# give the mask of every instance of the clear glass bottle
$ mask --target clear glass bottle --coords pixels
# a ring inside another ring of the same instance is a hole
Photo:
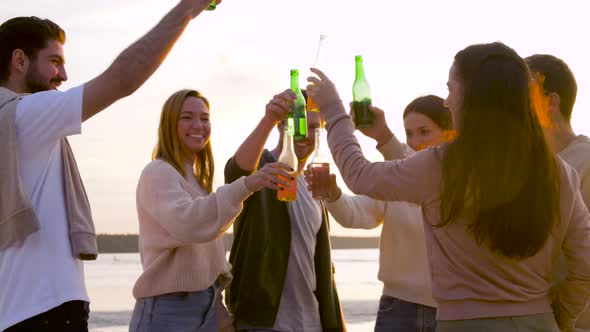
[[[309,171],[311,171],[312,176],[311,191],[314,199],[322,200],[327,198],[330,178],[330,162],[328,157],[325,153],[323,148],[321,148],[322,134],[322,128],[315,128],[315,149],[309,167]]]
[[[289,183],[289,187],[281,187],[284,189],[277,191],[277,198],[282,201],[293,201],[297,199],[297,190],[298,160],[296,155],[294,151],[293,134],[290,130],[289,126],[284,126],[283,132],[283,136],[282,149],[278,159],[278,161],[286,164],[290,166],[294,171],[290,172],[291,177],[295,180],[286,179]]]

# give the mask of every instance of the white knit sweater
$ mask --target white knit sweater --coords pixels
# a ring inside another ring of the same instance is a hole
[[[409,302],[436,307],[436,303],[433,298],[426,249],[422,212],[419,205],[403,202],[388,202],[376,200],[362,195],[351,196],[343,193],[339,199],[331,203],[326,203],[326,207],[337,222],[346,228],[365,229],[371,229],[383,224],[380,239],[380,250],[378,279],[384,283],[383,294],[401,299]],[[400,159],[410,155],[415,152],[394,138],[379,149],[386,160]]]
[[[156,160],[148,164],[143,171],[139,181],[136,194],[139,223],[139,245],[143,272],[134,286],[133,293],[135,299],[174,292],[203,290],[211,286],[220,275],[230,275],[230,267],[225,258],[225,247],[222,235],[230,227],[242,208],[242,202],[252,193],[246,188],[244,178],[218,188],[217,192],[209,194],[199,186],[195,179],[184,179],[181,174],[166,161]]]

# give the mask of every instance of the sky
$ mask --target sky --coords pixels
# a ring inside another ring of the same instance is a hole
[[[414,98],[430,93],[446,98],[448,71],[456,53],[471,44],[501,41],[512,47],[523,57],[537,53],[553,54],[567,62],[577,78],[578,94],[572,120],[575,133],[590,135],[590,48],[586,39],[590,26],[587,16],[589,1],[503,0],[492,1],[464,0],[439,1],[349,0],[224,0],[215,11],[203,13],[192,21],[158,71],[134,94],[116,103],[83,124],[82,135],[72,137],[71,141],[90,200],[98,233],[137,233],[138,225],[135,204],[135,189],[142,170],[149,161],[156,140],[159,115],[165,99],[179,89],[190,88],[200,90],[211,102],[212,144],[216,166],[214,188],[223,184],[223,166],[264,114],[264,107],[273,95],[289,87],[289,69],[298,68],[303,75],[313,63],[320,34],[327,35],[322,68],[335,83],[345,104],[351,102],[354,77],[354,55],[363,55],[366,74],[372,90],[373,104],[385,110],[387,122],[399,139],[405,141],[402,116],[405,106]],[[178,1],[172,0],[0,0],[0,22],[16,16],[36,16],[53,20],[66,30],[66,67],[69,78],[59,89],[66,90],[89,81],[106,69],[119,53],[154,26]],[[332,222],[332,234],[344,236],[375,236],[380,230],[347,230]],[[365,156],[372,160],[381,160],[373,141],[358,133]],[[266,145],[270,148],[275,146],[278,136],[274,131]]]

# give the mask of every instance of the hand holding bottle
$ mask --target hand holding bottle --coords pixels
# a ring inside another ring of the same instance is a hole
[[[287,185],[281,184],[280,189],[277,193],[277,199],[281,201],[293,201],[297,199],[297,187],[298,165],[298,160],[294,150],[293,143],[294,139],[293,135],[288,126],[284,126],[283,131],[281,152],[278,159],[279,162],[287,166],[290,171],[287,176],[283,175]]]
[[[219,2],[217,1],[213,1],[208,8],[205,9],[211,11],[216,9],[216,7]]]
[[[340,98],[335,86],[333,82],[320,70],[316,68],[311,68],[311,71],[319,77],[309,77],[307,80],[311,83],[306,88],[307,93],[315,102],[319,106],[320,112],[324,113],[321,107],[323,105],[327,105],[334,102],[340,102]]]
[[[223,1],[221,0],[181,0],[179,5],[184,7],[182,8],[189,8],[192,12],[192,16],[193,18],[199,15],[202,11],[207,9],[212,8],[214,9],[216,5],[218,5]]]
[[[268,188],[274,190],[283,190],[280,188],[289,186],[291,176],[289,171],[291,168],[289,165],[279,162],[265,164],[261,169],[246,177],[245,182],[247,189],[253,192],[256,192],[264,188]]]
[[[357,128],[360,131],[366,136],[375,139],[377,142],[377,146],[381,146],[388,142],[392,138],[393,134],[387,124],[384,111],[377,107],[371,105],[368,109],[373,114],[374,120],[370,125],[364,126]],[[349,103],[351,109],[350,114],[354,122],[355,113],[353,110],[353,106],[354,102]]]
[[[317,171],[316,173],[310,163],[304,173],[306,181],[308,185],[308,190],[312,193],[312,197],[315,199],[323,200],[327,202],[332,202],[336,200],[341,196],[342,192],[336,181],[336,177],[333,173],[326,177],[327,181],[324,183],[317,183],[317,181],[314,184],[314,176],[317,180]]]
[[[292,110],[291,108],[293,105],[296,98],[295,93],[290,89],[288,89],[278,94],[273,97],[266,106],[265,114],[264,117],[275,125],[281,121],[287,119],[288,115]]]

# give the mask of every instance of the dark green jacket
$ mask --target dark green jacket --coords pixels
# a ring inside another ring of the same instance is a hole
[[[234,238],[229,259],[232,266],[233,279],[226,293],[226,303],[236,320],[248,325],[258,327],[273,327],[276,318],[286,275],[290,251],[291,235],[291,226],[287,204],[278,200],[276,190],[264,189],[249,197],[244,203],[243,211],[238,217],[234,225]],[[316,238],[315,258],[316,286],[315,294],[319,304],[320,314],[323,331],[336,332],[345,330],[341,309],[334,281],[327,210],[323,208],[322,224]],[[243,176],[253,173],[239,168],[232,157],[227,163],[225,169],[225,182],[230,183]],[[269,151],[265,149],[260,160],[259,167],[276,160]]]

